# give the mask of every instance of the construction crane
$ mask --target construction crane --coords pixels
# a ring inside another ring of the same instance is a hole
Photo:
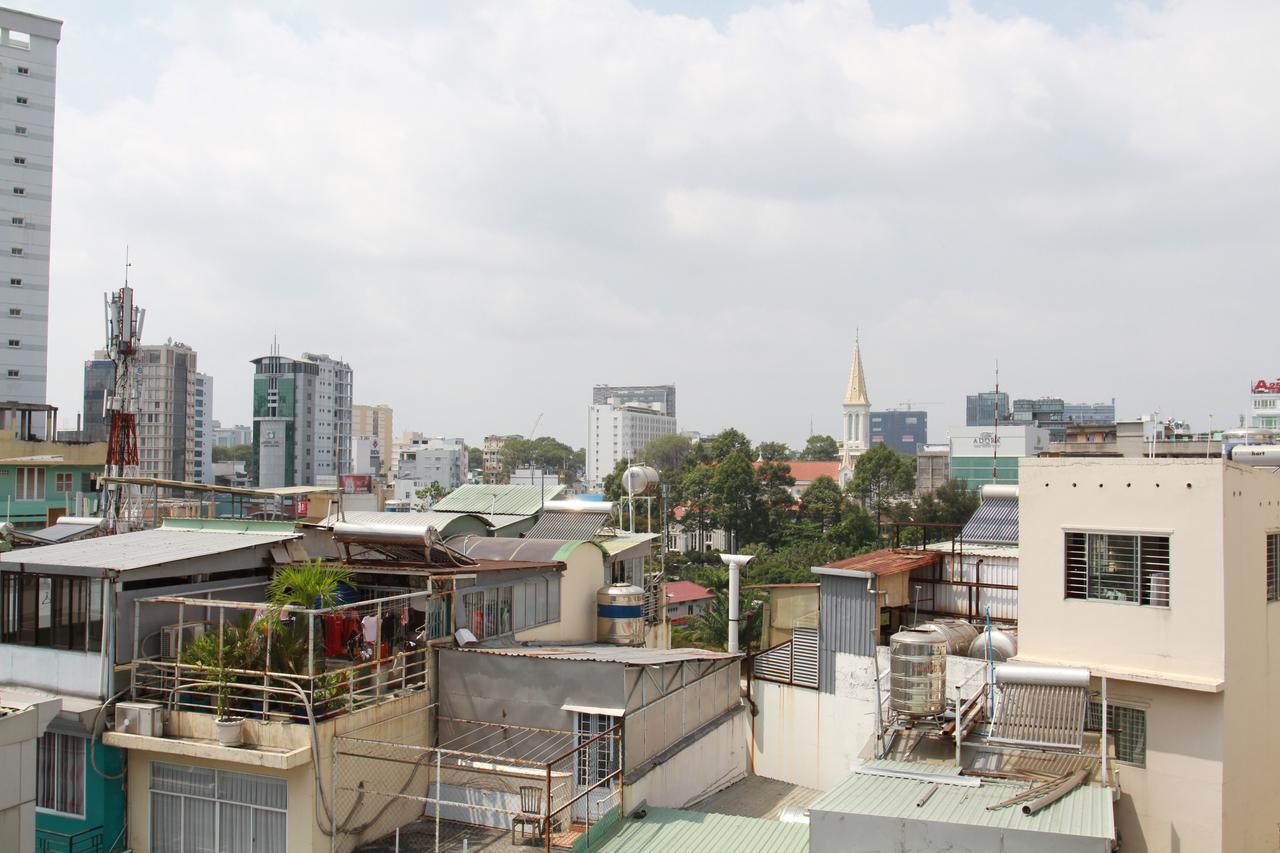
[[[105,408],[110,420],[110,426],[105,473],[108,478],[137,478],[139,471],[137,420],[140,390],[137,383],[138,359],[145,310],[135,305],[133,291],[128,282],[129,261],[126,254],[124,285],[113,293],[104,294],[106,345],[108,357],[114,364],[114,381],[105,400]],[[116,481],[106,481],[102,513],[110,533],[124,533],[141,526],[142,510],[141,492],[138,485]]]
[[[527,440],[532,440],[545,414],[540,412],[527,436]]]

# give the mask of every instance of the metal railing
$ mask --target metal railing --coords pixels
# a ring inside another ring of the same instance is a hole
[[[103,826],[98,826],[82,830],[73,834],[67,834],[45,829],[37,829],[35,833],[35,853],[101,853],[104,848]]]

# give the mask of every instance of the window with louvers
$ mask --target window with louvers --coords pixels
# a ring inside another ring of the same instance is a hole
[[[1280,600],[1280,533],[1269,533],[1266,538],[1266,584],[1267,602]]]
[[[1168,536],[1078,532],[1065,533],[1065,597],[1160,607],[1168,607],[1170,603],[1170,553]]]

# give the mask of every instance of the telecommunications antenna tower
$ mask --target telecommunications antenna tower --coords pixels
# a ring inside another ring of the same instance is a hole
[[[139,474],[137,423],[140,390],[137,383],[138,358],[145,310],[135,306],[133,290],[128,283],[129,262],[127,249],[124,285],[113,293],[104,294],[106,344],[108,357],[114,364],[114,380],[105,402],[110,425],[106,470],[107,477],[136,478]],[[141,492],[138,484],[107,482],[103,511],[110,533],[122,533],[141,528],[142,514]]]

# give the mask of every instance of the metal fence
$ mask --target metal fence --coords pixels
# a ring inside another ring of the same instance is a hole
[[[582,731],[564,731],[434,716],[439,706],[434,705],[385,721],[333,738],[331,819],[337,827],[334,849],[380,850],[384,849],[455,850],[464,836],[475,850],[508,837],[545,848],[573,846],[622,801],[623,724],[604,727],[585,722]],[[386,740],[394,730],[409,734],[434,731],[434,744]]]

